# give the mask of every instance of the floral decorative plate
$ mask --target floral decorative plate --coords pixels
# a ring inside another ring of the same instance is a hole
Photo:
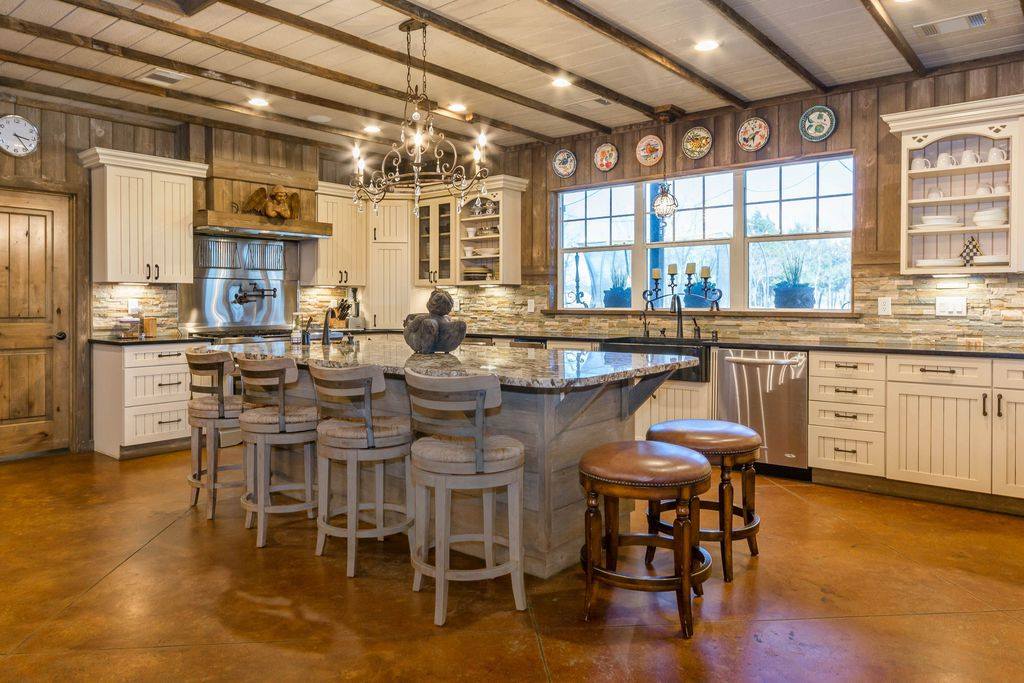
[[[758,117],[751,117],[741,123],[737,131],[736,139],[739,146],[742,150],[749,152],[755,152],[765,146],[769,138],[770,132],[770,128],[768,122],[762,118]]]
[[[552,167],[555,174],[561,178],[568,178],[574,175],[577,168],[577,159],[574,153],[568,149],[562,148],[555,153],[552,162]]]
[[[826,105],[814,105],[803,112],[799,122],[799,132],[804,139],[813,142],[820,142],[826,139],[835,131],[837,124],[837,119],[834,111]]]
[[[712,148],[713,142],[713,135],[707,128],[700,126],[688,129],[682,138],[682,152],[688,158],[696,160],[702,158],[708,154]]]
[[[641,165],[647,167],[655,165],[662,159],[664,152],[664,143],[657,135],[647,135],[640,140],[636,148],[636,157]]]
[[[607,172],[611,170],[616,166],[618,159],[618,151],[614,144],[610,143],[604,143],[596,148],[593,159],[595,167],[602,172]]]

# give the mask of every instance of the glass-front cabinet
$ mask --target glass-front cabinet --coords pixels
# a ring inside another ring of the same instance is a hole
[[[416,228],[414,243],[416,247],[414,261],[415,282],[416,286],[446,285],[455,284],[455,265],[457,218],[455,211],[456,201],[449,197],[421,200],[418,216],[413,216],[412,221]]]

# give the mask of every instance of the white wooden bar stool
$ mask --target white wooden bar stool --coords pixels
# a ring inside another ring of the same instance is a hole
[[[235,363],[230,353],[206,348],[196,348],[185,352],[190,374],[190,390],[191,394],[208,394],[204,396],[191,398],[188,404],[188,422],[191,428],[191,472],[187,479],[190,488],[189,507],[197,505],[200,489],[206,489],[207,504],[206,511],[207,519],[214,519],[218,489],[242,487],[243,480],[220,481],[219,476],[222,472],[240,470],[242,465],[219,465],[219,449],[225,446],[222,430],[238,429],[242,403],[241,397],[225,392],[226,379],[235,371]],[[203,467],[203,450],[204,440],[207,464]]]
[[[412,560],[415,572],[413,590],[420,591],[423,574],[435,578],[435,625],[443,625],[446,621],[448,581],[467,581],[489,579],[510,574],[516,610],[525,610],[524,553],[522,537],[524,461],[524,445],[512,437],[486,434],[486,411],[501,406],[500,385],[496,376],[434,377],[417,374],[407,369],[406,377],[414,432],[428,435],[413,442],[411,447],[412,475],[416,506]],[[481,491],[483,500],[483,533],[451,534],[451,491]],[[480,542],[484,544],[485,568],[454,570],[449,568],[449,544],[459,542]],[[508,537],[497,537],[494,532],[494,508],[496,489],[507,488]],[[435,565],[428,564],[429,489],[433,489],[435,498]],[[509,559],[503,564],[495,565],[494,544],[508,548]]]
[[[257,547],[264,547],[266,543],[268,515],[307,511],[309,518],[314,518],[316,504],[313,494],[313,476],[318,418],[316,405],[288,405],[285,395],[286,385],[295,383],[298,379],[297,365],[293,358],[268,356],[259,354],[237,354],[235,358],[241,372],[243,391],[242,398],[245,408],[239,418],[243,441],[247,476],[247,492],[242,498],[242,505],[246,512],[245,528],[252,528],[252,516],[256,515]],[[276,446],[281,454],[291,454],[290,446],[303,445],[304,483],[286,481],[275,485],[272,480],[271,456]],[[271,495],[289,491],[304,491],[304,502],[273,504]]]
[[[310,361],[309,370],[314,383],[321,422],[317,428],[318,500],[316,555],[322,555],[328,536],[347,538],[347,575],[352,578],[356,572],[357,539],[374,537],[382,541],[385,536],[407,532],[412,547],[413,501],[409,452],[412,435],[409,418],[405,416],[378,416],[373,413],[373,395],[385,392],[384,371],[378,366],[355,366],[326,361]],[[385,502],[385,463],[399,460],[405,463],[406,491],[404,504]],[[345,507],[333,510],[330,506],[331,462],[345,462],[347,479]],[[374,502],[360,502],[360,468],[365,464],[374,466]],[[373,510],[374,524],[373,528],[359,529],[359,512]],[[385,528],[385,511],[401,513],[402,520]],[[333,526],[330,519],[343,513],[346,517],[345,527]]]

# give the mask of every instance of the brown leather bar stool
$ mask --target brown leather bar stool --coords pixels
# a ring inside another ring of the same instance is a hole
[[[676,591],[679,615],[684,637],[689,638],[694,633],[690,593],[710,575],[711,557],[699,544],[700,494],[709,490],[712,470],[706,458],[691,449],[650,441],[626,441],[606,444],[588,451],[579,462],[579,478],[586,494],[585,537],[582,559],[587,578],[584,619],[588,621],[597,581],[625,589],[649,591]],[[669,499],[675,501],[676,519],[665,537],[655,529],[648,534],[619,532],[619,498],[647,500],[654,504]],[[625,545],[641,545],[671,549],[674,553],[674,571],[672,575],[642,576],[624,574],[616,571],[618,548]],[[604,496],[605,528],[603,535],[598,505],[599,496]],[[606,548],[606,559],[602,564],[601,547]]]
[[[754,430],[742,425],[725,421],[705,420],[674,420],[653,425],[647,432],[647,439],[690,448],[704,455],[711,464],[720,467],[719,501],[701,501],[701,508],[719,511],[719,529],[700,529],[701,540],[719,542],[721,549],[724,580],[729,583],[733,580],[732,540],[746,539],[752,556],[758,555],[756,536],[759,530],[760,519],[755,510],[755,476],[754,463],[757,459],[762,445],[762,439]],[[675,500],[653,501],[649,504],[648,520],[650,529],[668,527],[660,518],[660,513],[675,506]],[[742,484],[742,505],[737,507],[733,505],[734,496],[731,475],[733,469],[740,469]],[[733,528],[733,514],[743,520],[742,526]],[[650,548],[647,555],[647,563],[652,562],[654,549]]]

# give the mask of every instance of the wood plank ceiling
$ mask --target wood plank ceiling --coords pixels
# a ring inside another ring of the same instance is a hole
[[[637,123],[667,110],[700,111],[843,84],[1024,49],[1024,15],[1018,0],[649,0],[639,3],[616,0],[8,0],[0,0],[0,84],[8,88],[26,81],[37,94],[53,88],[152,107],[339,144],[362,138],[364,146],[393,139],[403,110],[405,36],[397,26],[412,14],[428,22],[429,95],[441,106],[464,103],[469,113],[444,112],[437,124],[464,144],[483,130],[496,145],[512,145]],[[988,26],[927,38],[917,27],[920,23],[987,9]],[[157,65],[187,74],[182,83],[154,89],[137,81]],[[267,108],[255,111],[246,102],[255,95],[271,100]],[[697,41],[718,40],[720,48],[706,52],[695,51]],[[571,80],[570,87],[553,87],[553,76]],[[381,127],[379,135],[363,131],[370,124]]]

